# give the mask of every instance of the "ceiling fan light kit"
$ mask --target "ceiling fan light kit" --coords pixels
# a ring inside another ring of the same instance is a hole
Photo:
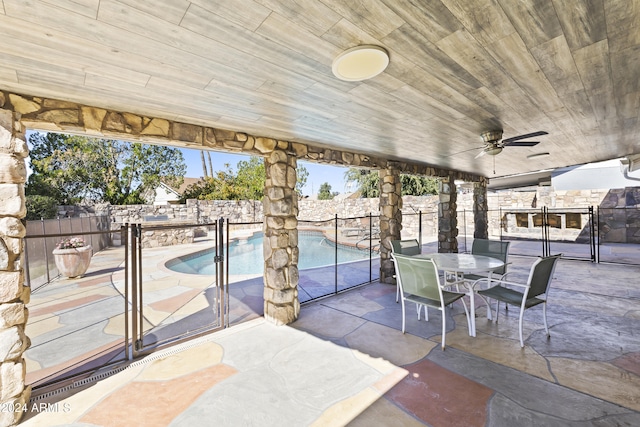
[[[538,131],[509,138],[502,140],[503,132],[502,130],[493,130],[484,132],[480,135],[485,145],[482,147],[482,151],[475,157],[478,158],[484,155],[489,155],[494,156],[502,152],[503,148],[511,146],[532,147],[538,144],[538,141],[523,141],[521,140],[537,136],[547,135],[548,133],[544,131]]]
[[[484,153],[488,155],[494,156],[502,152],[503,148],[498,146],[491,146],[484,149]]]

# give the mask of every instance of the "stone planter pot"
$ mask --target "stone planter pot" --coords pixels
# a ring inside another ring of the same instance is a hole
[[[71,278],[76,277],[80,277],[85,274],[90,264],[92,253],[92,247],[89,245],[81,247],[66,249],[53,249],[54,260],[57,268],[61,275]]]

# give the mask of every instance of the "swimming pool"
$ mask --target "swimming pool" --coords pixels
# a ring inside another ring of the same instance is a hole
[[[246,240],[236,240],[229,245],[229,274],[262,274],[264,261],[263,256],[263,235],[259,233]],[[327,239],[320,233],[303,232],[299,234],[298,246],[300,250],[298,266],[299,270],[335,264],[335,244]],[[206,250],[172,259],[164,265],[171,270],[182,273],[208,275],[215,275],[215,266],[213,259],[215,252],[214,247]],[[338,263],[369,259],[369,251],[350,247],[338,244]]]

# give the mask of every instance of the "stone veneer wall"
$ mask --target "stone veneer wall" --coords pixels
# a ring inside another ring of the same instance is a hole
[[[262,201],[212,201],[188,200],[186,204],[156,205],[132,205],[110,206],[108,210],[112,222],[118,225],[126,223],[135,223],[144,222],[146,217],[165,217],[170,220],[177,220],[188,221],[192,223],[211,223],[222,217],[232,222],[262,222],[263,218]]]
[[[451,253],[458,253],[458,245],[457,238],[458,234],[457,223],[457,194],[455,182],[453,177],[445,177],[439,181],[438,195],[439,199],[438,216],[439,223],[438,228],[438,252]]]
[[[381,243],[380,248],[380,281],[386,283],[392,283],[395,270],[391,257],[391,241],[400,239],[402,227],[402,185],[400,177],[400,170],[392,165],[391,167],[379,171],[380,183],[380,239]]]
[[[540,238],[540,228],[533,225],[533,217],[544,206],[548,207],[551,213],[558,212],[562,222],[562,228],[552,230],[552,237],[569,240],[584,239],[584,229],[587,225],[588,215],[581,214],[581,229],[566,228],[565,214],[578,209],[584,211],[591,206],[600,208],[600,242],[640,244],[640,187],[632,187],[617,189],[555,190],[551,187],[539,187],[535,190],[524,191],[504,190],[487,194],[487,204],[489,212],[489,239],[500,235],[500,226],[512,236]],[[473,200],[466,193],[458,196],[458,216],[461,217],[463,211],[472,212],[474,208]],[[527,213],[530,217],[529,227],[518,227],[515,215],[519,212]],[[503,216],[502,220],[497,214],[502,208]]]
[[[285,150],[276,148],[265,160],[265,168],[266,176],[264,196],[264,237],[263,241],[264,261],[264,317],[274,323],[279,325],[288,324],[296,320],[300,311],[300,305],[298,297],[298,286],[299,274],[297,265],[299,256],[298,241],[298,197],[295,190],[296,180],[296,157]]]
[[[163,223],[154,223],[149,225],[169,225],[172,227],[159,230],[143,230],[141,244],[142,248],[150,248],[168,246],[183,244],[193,243],[195,234],[194,229],[190,227],[186,228],[182,228],[176,227],[177,223]]]
[[[24,136],[24,131],[19,122],[19,115],[11,111],[0,109],[0,408],[0,425],[4,426],[16,424],[24,413],[11,409],[23,407],[28,403],[31,389],[25,386],[26,367],[23,354],[31,342],[25,334],[25,328],[28,316],[26,305],[29,301],[30,289],[24,286],[24,270],[22,265],[23,241],[26,231],[21,219],[26,215],[24,188],[26,177],[25,159],[28,155],[28,149]],[[0,107],[4,103],[0,92]]]
[[[482,180],[478,183],[475,183],[473,189],[473,202],[474,224],[474,238],[484,239],[488,239],[488,217],[487,186],[486,180]]]

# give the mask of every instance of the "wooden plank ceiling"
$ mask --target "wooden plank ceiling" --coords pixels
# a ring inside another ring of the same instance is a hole
[[[424,163],[494,177],[609,159],[640,152],[640,0],[232,0],[0,0],[0,89],[31,95],[43,96],[192,123]],[[332,60],[344,50],[363,43],[382,46],[390,53],[390,64],[384,73],[366,82],[343,82],[331,73]],[[536,147],[507,147],[499,156],[475,158],[482,146],[481,132],[503,128],[505,138],[540,130],[549,132]],[[549,156],[527,159],[529,155],[548,151]]]

